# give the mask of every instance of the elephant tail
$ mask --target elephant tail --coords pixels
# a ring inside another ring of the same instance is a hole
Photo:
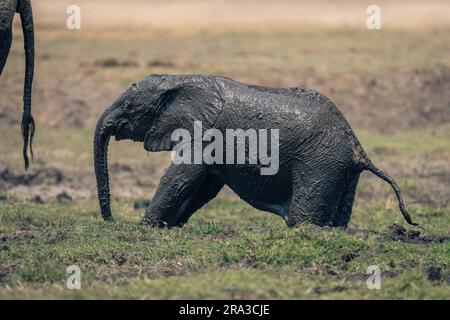
[[[370,159],[366,158],[363,164],[363,170],[367,170],[371,172],[377,176],[390,184],[394,191],[398,200],[399,208],[408,224],[415,226],[420,227],[420,224],[414,223],[404,204],[402,194],[395,180],[391,177],[378,168],[372,163]]]
[[[34,28],[31,1],[24,1],[22,6],[20,9],[20,15],[22,22],[22,26],[24,37],[25,59],[25,78],[23,98],[23,112],[21,128],[23,139],[23,156],[26,170],[29,166],[28,149],[32,160],[33,158],[33,151],[32,144],[36,126],[35,127],[35,122],[31,113],[31,105],[32,85],[34,73]]]

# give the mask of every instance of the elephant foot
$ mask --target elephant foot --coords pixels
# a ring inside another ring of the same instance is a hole
[[[286,223],[288,227],[295,227],[301,224],[307,223],[317,225],[315,226],[324,227],[337,227],[336,223],[335,221],[331,221],[328,219],[320,218],[324,216],[323,215],[315,213],[311,214],[290,215],[286,220]]]
[[[165,228],[168,227],[168,223],[155,216],[150,216],[146,215],[140,220],[139,225],[153,227],[161,228]]]
[[[172,213],[169,213],[163,210],[158,210],[153,207],[149,207],[146,211],[144,216],[140,222],[140,225],[143,225],[153,227],[162,228],[183,227],[184,221],[180,217],[176,210],[170,211]]]
[[[346,229],[347,225],[343,225],[335,221],[325,220],[320,220],[312,219],[305,217],[293,218],[295,217],[290,217],[286,222],[287,226],[291,228],[298,226],[298,225],[307,223],[322,228],[341,228]]]

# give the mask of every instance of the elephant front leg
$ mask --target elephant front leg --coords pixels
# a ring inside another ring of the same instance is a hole
[[[197,191],[204,181],[207,176],[207,168],[203,165],[194,165],[180,164],[182,165],[171,164],[164,176],[162,177],[151,204],[147,209],[143,218],[141,224],[163,227],[179,226],[184,218],[184,213],[197,195]]]

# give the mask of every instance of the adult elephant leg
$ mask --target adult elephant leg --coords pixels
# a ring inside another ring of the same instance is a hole
[[[6,29],[0,29],[0,76],[2,73],[7,60],[11,45],[12,41],[12,31],[11,27]]]
[[[207,203],[214,198],[215,198],[224,185],[221,179],[209,173],[202,184],[198,189],[193,197],[190,199],[185,211],[179,216],[179,220],[178,223],[180,227],[185,224],[192,215],[194,213],[201,208]]]
[[[288,226],[294,226],[301,222],[310,222],[320,226],[337,226],[339,220],[337,220],[339,208],[343,194],[343,186],[345,183],[345,169],[338,167],[333,167],[323,163],[311,163],[307,166],[294,170],[293,191],[288,217],[286,221]]]
[[[164,176],[162,177],[151,204],[146,210],[145,215],[140,224],[162,227],[171,227],[179,225],[182,217],[191,202],[197,195],[197,191],[203,183],[208,173],[206,166],[202,165],[180,164],[171,164]]]

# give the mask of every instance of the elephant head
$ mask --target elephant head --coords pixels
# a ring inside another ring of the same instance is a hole
[[[23,146],[23,154],[26,170],[29,166],[28,151],[28,144],[30,151],[31,157],[33,157],[32,143],[35,129],[35,123],[31,113],[31,102],[32,86],[34,70],[34,31],[32,9],[30,0],[2,0],[0,3],[0,77],[1,75],[9,53],[12,41],[12,27],[14,15],[16,12],[20,13],[22,24],[22,28],[24,36],[26,65],[25,70],[25,77],[23,99],[23,113],[21,127],[24,145]]]
[[[171,139],[172,132],[177,129],[185,129],[192,133],[193,131],[194,121],[201,121],[205,130],[212,127],[220,113],[223,102],[219,87],[213,78],[204,77],[157,75],[152,75],[134,84],[125,92],[109,107],[105,111],[97,122],[94,140],[94,165],[97,182],[98,197],[102,215],[105,220],[112,220],[110,205],[110,194],[107,157],[107,151],[110,137],[114,136],[116,140],[127,139],[144,143],[144,148],[148,151],[171,151],[175,144]]]

